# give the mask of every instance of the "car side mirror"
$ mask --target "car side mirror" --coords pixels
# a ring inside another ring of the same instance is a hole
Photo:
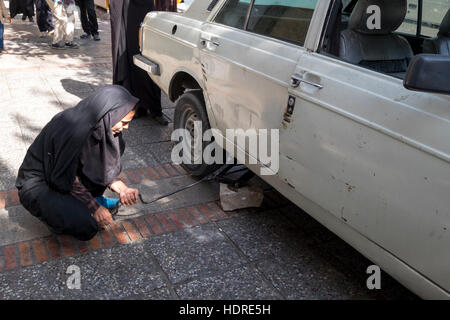
[[[450,94],[450,56],[446,56],[433,54],[420,54],[415,56],[414,56],[407,70],[403,83],[405,88],[411,90],[437,93]]]

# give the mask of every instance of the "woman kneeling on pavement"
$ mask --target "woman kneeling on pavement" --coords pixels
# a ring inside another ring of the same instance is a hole
[[[122,130],[127,129],[135,113],[135,107],[138,99],[134,97],[123,87],[114,85],[101,88],[75,106],[59,113],[46,125],[29,148],[19,170],[16,186],[19,191],[20,202],[32,215],[37,217],[47,224],[54,233],[67,234],[83,241],[91,239],[101,229],[112,223],[111,213],[96,200],[108,188],[120,195],[120,202],[124,205],[136,204],[138,200],[138,190],[126,186],[118,177],[121,171],[121,156],[124,152],[125,144],[122,138]]]

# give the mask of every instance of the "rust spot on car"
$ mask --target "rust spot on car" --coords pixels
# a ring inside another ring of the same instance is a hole
[[[353,186],[347,183],[344,184],[347,186],[347,191],[349,192],[353,191],[356,187],[357,186]]]

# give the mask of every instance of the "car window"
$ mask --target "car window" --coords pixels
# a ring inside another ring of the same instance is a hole
[[[417,34],[417,30],[419,1],[417,0],[408,0],[407,3],[407,13],[404,21],[396,31],[400,33],[412,35],[416,35]]]
[[[259,34],[295,43],[303,46],[306,36],[312,17],[315,8],[318,0],[255,0],[249,18],[247,30]]]
[[[244,24],[246,20],[247,13],[250,5],[250,0],[229,0],[221,9],[215,18],[214,22],[236,28],[244,29]]]
[[[434,37],[438,35],[440,25],[445,15],[449,9],[450,5],[450,0],[426,0],[423,4],[422,24],[421,31],[421,35],[430,37]]]
[[[407,8],[406,17],[402,16],[403,11],[398,11],[385,21],[388,25],[387,29],[379,33],[376,28],[370,28],[365,23],[367,18],[374,16],[362,7],[355,10],[359,4],[369,6],[371,2],[362,2],[342,0],[336,0],[332,5],[329,12],[328,21],[325,27],[319,52],[358,66],[402,79],[405,77],[409,65],[415,54],[428,53],[438,53],[431,39],[425,39],[417,36],[419,30],[421,36],[433,37],[437,35],[442,21],[450,6],[450,0],[407,0]],[[391,30],[401,22],[401,26],[394,31]],[[403,1],[398,1],[397,6],[403,5]],[[417,21],[421,21],[419,29]],[[382,9],[380,19],[383,14]],[[381,5],[389,5],[385,3]]]
[[[433,37],[438,35],[439,27],[450,5],[450,0],[424,0],[422,6],[422,14],[419,18],[419,0],[407,0],[407,14],[405,19],[401,26],[397,30],[397,32],[412,35],[417,35],[417,25],[420,18],[421,20],[420,36]]]

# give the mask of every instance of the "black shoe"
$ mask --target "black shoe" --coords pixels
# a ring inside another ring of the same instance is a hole
[[[164,116],[163,113],[162,115],[154,116],[152,114],[152,118],[160,124],[160,125],[167,126],[169,122],[168,121]]]
[[[52,49],[57,49],[62,50],[60,49],[65,49],[65,46],[61,45],[58,43],[53,43],[51,46]]]
[[[72,42],[67,42],[66,41],[65,46],[72,49],[77,49],[79,47],[76,43]]]
[[[34,21],[33,17],[29,17],[29,22],[34,22]]]
[[[80,38],[81,39],[88,39],[92,36],[90,34],[86,33],[85,33],[81,35]]]
[[[94,34],[93,37],[95,41],[100,41],[101,40],[99,34]]]
[[[24,15],[22,15],[22,21],[25,21],[26,20],[26,16]]]

